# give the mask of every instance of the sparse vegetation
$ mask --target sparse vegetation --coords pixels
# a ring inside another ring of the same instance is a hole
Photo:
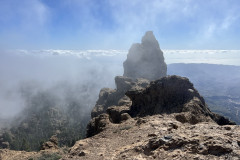
[[[121,130],[127,130],[133,127],[131,126],[124,126],[118,129]]]
[[[134,126],[125,125],[127,126],[122,126],[114,131],[112,132],[115,133],[119,132],[123,130],[128,130]]]
[[[63,157],[59,155],[60,154],[54,153],[52,154],[41,154],[43,155],[39,157],[35,160],[58,160]]]
[[[10,149],[17,150],[33,151],[37,151],[41,149],[41,145],[45,142],[49,140],[52,135],[57,135],[59,142],[59,147],[66,146],[72,146],[76,141],[85,137],[85,131],[86,125],[89,120],[87,116],[83,115],[83,109],[80,102],[76,101],[75,99],[71,99],[65,108],[61,107],[58,107],[57,99],[48,93],[39,93],[31,98],[28,107],[24,111],[25,115],[16,119],[17,124],[16,124],[9,130],[5,130],[1,137],[3,140],[3,142],[8,142],[10,145]],[[1,147],[1,140],[0,142],[0,149]]]
[[[62,156],[58,153],[44,153],[39,156],[37,157],[32,157],[27,160],[58,160],[62,158]]]

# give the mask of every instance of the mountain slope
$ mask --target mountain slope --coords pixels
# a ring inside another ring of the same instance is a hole
[[[168,75],[178,75],[188,77],[195,87],[200,93],[204,98],[206,102],[211,110],[220,114],[228,117],[232,120],[239,124],[240,124],[240,116],[238,113],[240,109],[240,67],[238,66],[219,65],[213,64],[185,64],[182,63],[178,64],[172,64],[168,65]]]

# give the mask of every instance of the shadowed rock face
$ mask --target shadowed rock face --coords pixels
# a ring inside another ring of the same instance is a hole
[[[139,90],[144,88],[150,83],[148,80],[144,79],[140,79],[132,80],[131,78],[120,76],[116,76],[115,79],[116,89],[105,88],[101,89],[100,93],[99,94],[99,98],[96,103],[96,104],[91,113],[91,117],[93,118],[96,117],[101,114],[106,112],[109,107],[114,106],[126,106],[130,107],[131,103],[130,99],[124,94],[129,90]]]
[[[124,71],[124,75],[122,76],[130,77],[134,79],[139,78],[143,78],[151,80],[155,80],[160,78],[166,76],[167,70],[167,66],[165,62],[164,61],[163,53],[160,49],[158,42],[154,36],[152,31],[148,31],[143,37],[142,39],[142,43],[141,44],[137,43],[132,45],[127,56],[127,60],[123,63]]]
[[[184,105],[194,99],[198,99],[198,100],[201,105],[198,109],[202,112],[206,112],[207,115],[209,111],[207,108],[203,99],[199,94],[194,88],[192,83],[186,78],[177,76],[170,76],[151,82],[149,87],[142,91],[129,91],[125,94],[132,100],[131,115],[136,116],[136,115],[141,116],[152,115],[157,114],[168,113],[166,114],[173,113],[177,113],[187,111],[191,109]]]
[[[176,119],[184,123],[187,122],[193,124],[200,123],[198,122],[214,121],[220,125],[235,124],[224,117],[211,112],[208,108],[203,98],[193,86],[193,84],[186,78],[178,76],[167,76],[169,77],[164,77],[158,80],[151,82],[150,85],[143,90],[135,90],[126,92],[126,95],[132,100],[132,105],[129,112],[132,117],[140,116],[141,117],[149,115],[162,114],[181,113],[176,115]]]

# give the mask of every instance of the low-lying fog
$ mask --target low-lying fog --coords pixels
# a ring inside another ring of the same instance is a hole
[[[17,50],[13,51],[1,51],[0,56],[0,119],[12,117],[21,111],[27,104],[30,98],[40,92],[48,92],[59,100],[59,105],[65,105],[69,96],[84,101],[81,103],[89,103],[86,108],[86,111],[89,112],[97,99],[98,94],[100,89],[104,87],[109,87],[114,88],[114,77],[117,75],[122,75],[123,71],[122,63],[126,59],[127,51],[111,50],[89,50],[83,51],[61,50],[48,50],[38,51]],[[223,50],[163,50],[167,64],[176,63],[210,63],[215,64],[240,65],[240,51],[234,50],[231,51]],[[82,99],[83,95],[88,98]]]

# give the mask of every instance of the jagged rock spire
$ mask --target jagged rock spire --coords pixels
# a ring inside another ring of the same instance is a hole
[[[139,78],[145,78],[151,80],[155,80],[160,78],[166,76],[167,70],[167,66],[165,62],[164,61],[163,53],[160,48],[158,42],[155,37],[152,31],[147,31],[149,32],[146,32],[142,39],[142,40],[141,44],[137,43],[132,45],[127,56],[127,60],[123,63],[124,71],[124,75],[122,76],[126,76],[134,79]]]

